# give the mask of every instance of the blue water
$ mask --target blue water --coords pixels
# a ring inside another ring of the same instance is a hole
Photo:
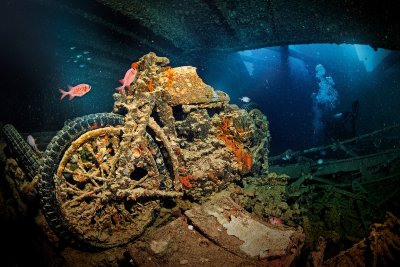
[[[272,140],[270,145],[271,155],[279,154],[288,149],[297,150],[321,144],[339,137],[333,132],[325,132],[323,125],[318,126],[318,119],[327,118],[341,112],[350,111],[353,101],[359,100],[359,110],[356,126],[358,135],[399,122],[400,76],[399,52],[380,49],[376,51],[367,46],[324,44],[296,45],[264,48],[251,51],[207,54],[196,52],[165,54],[157,50],[160,43],[165,42],[143,29],[130,25],[115,14],[106,14],[114,23],[112,27],[107,26],[102,7],[93,1],[77,1],[79,8],[72,12],[65,6],[54,6],[51,1],[12,1],[2,3],[1,29],[0,56],[2,64],[2,88],[1,123],[13,123],[21,132],[55,131],[61,128],[65,120],[92,113],[111,111],[113,103],[112,95],[130,64],[149,51],[155,51],[158,55],[170,57],[172,66],[187,65],[195,66],[203,80],[215,88],[227,92],[231,97],[231,103],[242,105],[240,97],[246,96],[256,103],[268,118]],[[333,108],[321,110],[318,118],[312,95],[317,94],[320,88],[315,69],[319,63],[323,66],[327,75],[332,78],[337,95]],[[59,88],[86,82],[92,86],[92,90],[82,98],[60,100]],[[148,36],[152,42],[143,43],[123,34],[121,27],[130,28],[137,36]],[[85,8],[94,8],[99,12],[97,17],[82,19]]]

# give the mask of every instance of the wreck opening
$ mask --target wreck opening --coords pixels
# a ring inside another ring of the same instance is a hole
[[[363,134],[379,129],[384,125],[391,125],[399,122],[398,98],[399,100],[398,76],[400,72],[400,51],[381,49],[374,49],[367,45],[333,44],[310,44],[306,45],[293,45],[278,47],[269,47],[253,50],[247,50],[233,53],[223,59],[210,59],[205,70],[200,71],[208,82],[227,91],[231,98],[232,102],[243,108],[256,107],[266,113],[272,128],[271,155],[277,155],[288,149],[300,149],[331,142],[331,139],[343,139],[351,136],[351,131],[357,131],[357,134]],[[317,65],[321,65],[324,69],[324,77],[331,79],[332,85],[330,90],[319,85],[321,80],[317,78]],[[345,117],[346,112],[352,112],[352,105],[357,102],[357,116],[352,123],[352,118]],[[339,116],[342,112],[345,123],[341,125],[333,120],[328,122],[329,116]],[[229,67],[222,70],[216,68],[219,61]],[[326,105],[329,100],[329,106],[323,112],[320,105]],[[249,99],[242,100],[243,96]],[[341,133],[348,131],[347,135]],[[287,129],[297,129],[292,131]]]

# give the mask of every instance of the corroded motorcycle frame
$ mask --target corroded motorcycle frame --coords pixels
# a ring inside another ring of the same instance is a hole
[[[266,119],[259,110],[246,111],[229,104],[229,98],[224,92],[216,91],[201,80],[193,67],[168,67],[169,60],[150,52],[135,63],[139,73],[135,82],[126,90],[126,94],[116,93],[113,113],[101,113],[84,116],[67,122],[51,141],[40,160],[35,158],[27,145],[18,150],[17,144],[24,143],[12,126],[5,127],[4,131],[23,161],[27,163],[29,173],[35,173],[43,212],[50,227],[60,240],[79,249],[86,250],[105,249],[125,244],[139,237],[155,219],[164,198],[174,198],[188,195],[194,200],[223,188],[229,183],[252,171],[256,172],[267,165],[269,133]]]
[[[78,118],[68,123],[50,142],[43,158],[40,173],[39,189],[44,213],[51,228],[63,240],[82,249],[101,248],[108,248],[124,244],[138,237],[154,219],[159,206],[161,197],[178,197],[183,193],[173,189],[173,178],[167,169],[159,147],[171,148],[164,132],[151,116],[157,102],[161,102],[162,91],[144,92],[131,87],[125,95],[116,94],[118,109],[124,108],[125,116],[109,113],[96,114]],[[176,164],[177,160],[172,150],[166,148],[170,164]],[[153,64],[144,60],[141,65]]]

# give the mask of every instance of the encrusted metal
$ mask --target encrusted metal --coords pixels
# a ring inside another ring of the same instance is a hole
[[[240,180],[243,175],[256,174],[268,168],[267,162],[269,135],[267,119],[256,109],[248,112],[230,104],[228,95],[205,84],[197,74],[195,68],[190,66],[170,68],[168,59],[149,52],[133,64],[138,70],[137,78],[129,87],[114,95],[114,113],[93,114],[72,120],[52,139],[41,159],[41,165],[37,173],[42,210],[52,230],[63,240],[80,249],[104,249],[124,244],[140,236],[156,218],[164,198],[176,198],[185,197],[201,202],[203,198],[226,187],[230,182]]]

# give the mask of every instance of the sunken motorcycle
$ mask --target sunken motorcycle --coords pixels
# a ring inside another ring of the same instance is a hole
[[[194,67],[187,66],[170,68],[168,59],[149,53],[135,63],[138,68],[138,77],[125,92],[114,93],[114,113],[102,113],[83,116],[68,122],[53,138],[42,155],[36,155],[11,124],[4,126],[3,131],[11,149],[39,192],[39,198],[47,223],[60,240],[80,249],[103,249],[125,244],[140,236],[155,219],[164,199],[183,197],[196,201],[227,186],[231,182],[238,180],[244,175],[257,173],[268,168],[267,162],[269,135],[267,120],[258,109],[247,111],[229,104],[229,96],[205,84],[197,74]]]

